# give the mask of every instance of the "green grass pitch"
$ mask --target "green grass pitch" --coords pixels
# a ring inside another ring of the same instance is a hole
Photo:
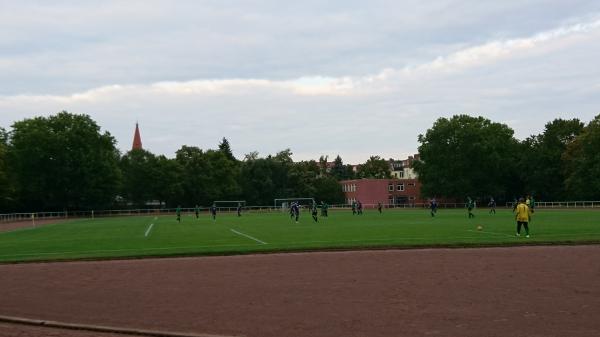
[[[93,259],[127,257],[238,254],[261,252],[378,247],[472,246],[569,243],[600,243],[600,210],[537,210],[531,222],[531,238],[515,237],[515,221],[511,211],[503,209],[491,216],[485,209],[477,210],[475,219],[468,219],[466,210],[450,210],[440,209],[436,217],[432,218],[427,210],[412,209],[408,210],[385,210],[383,214],[368,209],[362,216],[353,216],[350,211],[331,211],[328,218],[319,217],[319,223],[314,223],[308,211],[302,211],[299,224],[292,221],[287,213],[246,213],[239,218],[234,214],[218,214],[216,222],[205,212],[197,220],[192,214],[183,214],[181,224],[172,216],[126,217],[71,220],[57,224],[0,233],[0,262],[8,262],[71,259]],[[476,230],[480,224],[484,229]]]

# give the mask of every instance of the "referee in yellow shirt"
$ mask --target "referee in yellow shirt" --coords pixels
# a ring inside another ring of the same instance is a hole
[[[516,236],[519,237],[520,235],[522,225],[526,232],[526,237],[529,238],[529,229],[528,224],[530,220],[531,215],[529,207],[526,204],[524,198],[520,198],[519,203],[516,207],[514,211],[516,214],[517,227],[517,231]]]

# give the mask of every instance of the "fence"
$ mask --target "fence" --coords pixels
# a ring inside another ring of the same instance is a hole
[[[167,208],[151,209],[96,210],[88,211],[37,212],[31,213],[20,213],[0,214],[0,223],[25,221],[79,218],[113,217],[122,216],[129,216],[172,215],[176,214],[176,208]],[[600,201],[563,201],[561,202],[536,202],[536,208],[600,208]],[[244,213],[269,212],[281,212],[285,210],[280,207],[270,206],[247,206],[242,208]],[[430,207],[428,203],[414,203],[410,204],[391,205],[387,204],[381,205],[386,209],[421,209]],[[465,203],[440,203],[437,208],[465,208]],[[336,204],[330,205],[330,209],[335,210],[346,210],[351,208],[351,204]],[[237,211],[237,207],[218,207],[218,212],[232,213]],[[181,208],[182,213],[189,214],[195,213],[195,208]],[[368,209],[376,209],[379,204],[363,204],[363,208]],[[208,212],[209,207],[200,207],[199,212]],[[514,204],[513,202],[506,203],[506,208],[512,208]]]

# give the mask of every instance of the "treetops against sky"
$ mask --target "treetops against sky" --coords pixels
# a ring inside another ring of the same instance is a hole
[[[27,119],[14,123],[10,132],[0,131],[0,208],[16,210],[96,209],[113,206],[119,199],[138,207],[149,200],[158,200],[169,205],[206,205],[215,200],[244,200],[253,205],[268,205],[273,199],[294,196],[312,196],[318,201],[341,203],[345,199],[338,180],[354,178],[381,178],[389,176],[389,162],[374,155],[354,172],[337,156],[330,171],[323,155],[319,160],[293,161],[289,148],[263,158],[253,151],[241,160],[237,159],[228,140],[223,137],[217,149],[204,150],[195,146],[181,145],[173,159],[138,148],[122,154],[117,149],[115,139],[88,116],[62,112],[57,115]],[[538,200],[588,199],[593,200],[600,198],[600,158],[596,155],[600,144],[600,115],[586,125],[577,119],[556,119],[546,124],[544,132],[521,141],[517,140],[510,126],[481,117],[458,115],[449,118],[440,118],[418,139],[420,160],[413,164],[420,177],[423,196],[457,198],[468,196],[484,199],[494,196],[497,200],[510,200],[519,195],[534,194]]]
[[[430,127],[437,119],[466,113],[507,124],[520,140],[542,132],[547,121],[576,116],[586,123],[598,113],[600,66],[600,2],[593,0],[510,0],[502,1],[456,0],[426,1],[303,1],[281,6],[281,1],[182,1],[32,1],[2,1],[0,7],[0,125],[7,127],[15,121],[63,110],[86,113],[113,134],[122,153],[130,148],[132,124],[139,119],[144,133],[144,147],[171,157],[182,143],[208,148],[225,135],[235,145],[234,154],[240,158],[249,152],[274,153],[285,147],[293,148],[295,160],[309,160],[319,153],[338,153],[349,163],[365,162],[374,152],[385,158],[409,156],[418,145],[417,134]]]

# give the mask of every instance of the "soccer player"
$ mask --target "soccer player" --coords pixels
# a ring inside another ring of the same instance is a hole
[[[324,217],[328,217],[328,210],[329,206],[328,203],[324,203],[323,206],[323,215]]]
[[[312,217],[315,222],[318,222],[318,208],[316,203],[313,203],[312,208]]]
[[[238,203],[237,208],[237,216],[240,217],[241,217],[242,208],[241,203]]]
[[[217,221],[216,220],[217,209],[216,204],[213,203],[213,204],[210,209],[210,212],[212,216],[213,220],[213,221]]]
[[[378,207],[377,205],[378,211],[381,215],[382,211],[382,203],[380,202],[378,202]]]
[[[176,214],[177,220],[180,224],[181,220],[181,206],[177,206],[176,210]]]
[[[466,198],[468,199],[467,201],[468,217],[470,218],[474,218],[475,216],[472,211],[473,211],[474,205],[474,201],[469,197]]]
[[[531,216],[530,210],[523,198],[520,198],[517,206],[515,209],[517,225],[517,231],[516,236],[519,237],[520,235],[522,225],[526,232],[526,237],[529,238],[529,229],[528,224],[530,220]]]
[[[358,215],[362,215],[363,213],[363,206],[361,201],[357,201],[357,207]]]
[[[295,222],[298,223],[300,211],[298,202],[296,202],[292,204],[291,211],[293,216],[295,216]]]
[[[534,214],[535,204],[535,200],[532,194],[530,197],[530,202],[529,206],[532,214],[533,212]]]
[[[197,204],[195,207],[195,214],[197,220],[199,217],[199,207]]]
[[[430,201],[430,212],[432,217],[435,217],[435,215],[437,212],[437,202],[435,198],[432,198]]]
[[[352,214],[355,215],[356,215],[357,211],[357,205],[355,201],[353,201],[352,204]]]
[[[488,205],[490,208],[489,214],[492,214],[492,212],[495,216],[496,212],[496,203],[493,197],[492,196]]]

